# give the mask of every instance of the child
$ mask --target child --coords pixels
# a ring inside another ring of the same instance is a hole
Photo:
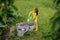
[[[37,19],[38,13],[38,9],[36,8],[33,9],[35,10],[32,10],[29,14],[28,20],[26,21],[31,22],[29,21],[35,22],[35,25],[34,28],[36,32],[38,29]]]

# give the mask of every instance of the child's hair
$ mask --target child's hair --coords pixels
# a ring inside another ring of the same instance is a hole
[[[38,14],[38,9],[37,8],[34,9],[36,13],[37,16]]]

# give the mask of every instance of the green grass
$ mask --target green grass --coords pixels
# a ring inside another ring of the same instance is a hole
[[[35,8],[36,7],[39,9],[38,20],[39,29],[38,32],[30,32],[30,35],[26,35],[22,37],[16,37],[16,39],[14,40],[47,40],[42,37],[43,34],[40,32],[44,31],[42,32],[47,32],[51,31],[51,27],[50,18],[54,15],[55,11],[56,13],[55,6],[52,0],[16,0],[14,5],[18,8],[18,12],[24,17],[26,18],[26,20],[24,20],[24,23],[27,19],[28,16],[27,16],[31,10]]]

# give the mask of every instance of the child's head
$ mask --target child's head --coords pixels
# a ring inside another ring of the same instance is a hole
[[[34,8],[34,12],[35,12],[37,16],[38,14],[38,8]]]

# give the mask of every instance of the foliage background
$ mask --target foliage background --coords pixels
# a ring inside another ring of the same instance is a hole
[[[55,40],[53,39],[57,37],[56,36],[53,32],[55,31],[52,31],[52,22],[50,20],[54,15],[56,12],[58,7],[59,8],[56,4],[55,2],[54,4],[54,0],[15,0],[14,6],[15,5],[17,7],[18,11],[17,12],[19,13],[16,13],[16,10],[14,14],[15,15],[24,17],[22,19],[18,20],[15,21],[25,22],[27,19],[28,15],[31,10],[33,10],[33,8],[37,7],[39,9],[38,20],[39,29],[38,32],[34,32],[33,30],[33,32],[29,32],[24,35],[26,36],[20,37],[19,37],[15,35],[13,34],[15,33],[10,34],[8,38],[10,39],[8,40]],[[20,17],[19,16],[19,18],[20,18]],[[21,20],[23,21],[20,21]]]

